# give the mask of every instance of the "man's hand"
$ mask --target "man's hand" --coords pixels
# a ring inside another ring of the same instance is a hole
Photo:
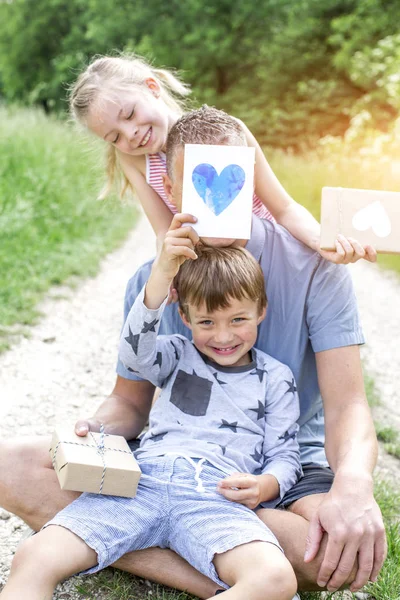
[[[275,477],[268,474],[258,476],[246,473],[235,473],[230,476],[218,482],[217,491],[227,499],[231,501],[240,503],[251,509],[255,509],[261,502],[276,498],[279,494],[279,485]]]
[[[89,431],[98,432],[100,431],[100,427],[101,423],[96,418],[92,417],[93,418],[78,420],[75,425],[75,433],[79,436],[85,437]]]
[[[109,397],[101,404],[95,414],[91,418],[78,420],[75,426],[75,433],[80,436],[84,437],[90,431],[99,432],[101,423],[105,429],[105,433],[115,435],[121,435],[128,440],[134,439],[140,434],[148,419],[155,388],[150,382],[129,380],[117,375],[116,383],[113,390]]]
[[[369,580],[375,581],[386,557],[387,549],[384,527],[381,512],[373,496],[372,482],[354,480],[344,485],[340,483],[334,486],[321,503],[310,523],[305,556],[305,562],[311,562],[317,554],[324,531],[328,536],[328,540],[323,561],[318,576],[317,583],[322,587],[326,587],[331,592],[340,588],[348,580],[357,560],[357,571],[356,576],[350,587],[351,592],[355,592],[363,587]]]
[[[374,248],[369,245],[362,247],[360,243],[353,238],[347,238],[339,234],[335,244],[337,248],[333,251],[321,250],[318,244],[318,252],[324,259],[337,264],[345,264],[354,263],[361,259],[364,259],[370,262],[376,262],[377,258],[377,254]]]

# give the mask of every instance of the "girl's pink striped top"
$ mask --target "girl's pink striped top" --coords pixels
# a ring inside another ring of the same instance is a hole
[[[163,184],[162,175],[166,173],[166,157],[164,153],[158,153],[154,154],[146,154],[146,181],[159,195],[174,215],[177,212],[176,207],[169,202],[164,190]],[[253,199],[253,213],[260,218],[273,221],[274,218],[254,192]]]

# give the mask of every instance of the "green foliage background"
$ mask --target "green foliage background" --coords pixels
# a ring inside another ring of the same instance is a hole
[[[400,99],[400,38],[398,31],[400,4],[397,0],[208,0],[115,0],[0,0],[0,78],[1,92],[7,101],[41,105],[47,110],[63,111],[65,107],[65,85],[75,79],[77,74],[92,56],[125,49],[146,55],[158,66],[172,66],[183,71],[184,78],[192,84],[197,101],[216,105],[244,119],[257,135],[260,142],[279,147],[301,149],[315,145],[320,136],[344,134],[353,116],[365,108],[372,114],[372,126],[385,132],[398,114]]]

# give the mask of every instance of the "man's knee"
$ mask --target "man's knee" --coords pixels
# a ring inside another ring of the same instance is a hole
[[[37,530],[57,512],[69,503],[78,495],[74,492],[65,492],[61,490],[55,473],[52,467],[49,453],[50,439],[43,437],[31,437],[29,438],[17,438],[1,442],[0,449],[0,506],[20,517],[34,529]]]

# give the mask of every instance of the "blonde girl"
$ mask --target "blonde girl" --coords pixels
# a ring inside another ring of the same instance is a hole
[[[142,58],[133,55],[125,56],[96,58],[81,74],[70,91],[70,109],[73,117],[108,144],[108,184],[102,195],[108,192],[118,172],[123,174],[122,195],[129,186],[135,191],[157,236],[162,236],[169,228],[175,208],[169,203],[163,188],[163,175],[166,171],[165,149],[169,130],[187,108],[186,98],[190,92],[189,87],[178,79],[171,71],[154,68]],[[362,248],[357,241],[339,236],[334,253],[319,250],[320,225],[305,208],[294,201],[278,181],[255,138],[243,123],[241,123],[249,146],[256,148],[255,191],[253,202],[253,212],[262,218],[273,219],[290,231],[294,236],[332,262],[339,263],[356,262],[360,257],[372,261],[376,260],[376,252],[370,247]]]

